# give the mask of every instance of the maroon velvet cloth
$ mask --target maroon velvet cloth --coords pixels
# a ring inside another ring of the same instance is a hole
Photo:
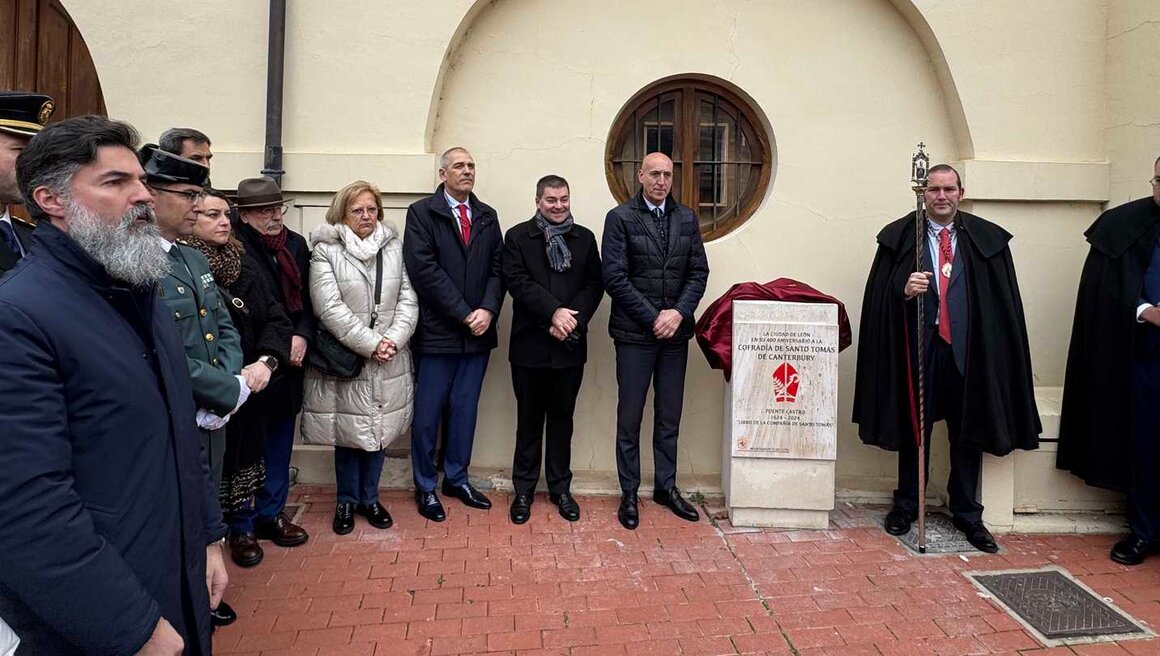
[[[727,381],[731,378],[732,302],[738,300],[754,300],[823,303],[833,303],[838,305],[839,339],[839,352],[852,343],[852,331],[844,304],[839,300],[793,279],[781,278],[767,283],[746,282],[733,285],[724,295],[711,303],[696,323],[696,339],[711,368],[723,370]]]

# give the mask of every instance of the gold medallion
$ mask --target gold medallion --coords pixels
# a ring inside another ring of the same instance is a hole
[[[952,269],[952,263],[945,263],[941,268],[941,272],[942,276],[949,279],[951,277]]]

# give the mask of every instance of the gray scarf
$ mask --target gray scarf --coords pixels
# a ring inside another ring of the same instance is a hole
[[[570,231],[573,225],[573,218],[570,213],[564,221],[558,224],[554,224],[537,212],[535,216],[536,225],[543,232],[546,242],[547,255],[551,268],[559,273],[570,269],[572,256],[565,242],[564,235]]]

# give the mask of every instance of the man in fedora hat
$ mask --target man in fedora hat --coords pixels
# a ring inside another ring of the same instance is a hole
[[[178,239],[191,234],[197,217],[195,210],[208,179],[208,169],[197,163],[162,150],[153,144],[146,144],[139,152],[139,158],[146,175],[146,183],[154,199],[154,209],[162,244],[169,258],[170,272],[158,285],[158,294],[177,323],[185,347],[197,412],[196,420],[201,438],[207,452],[215,486],[220,483],[225,445],[225,424],[230,416],[249,396],[250,390],[241,372],[243,362],[240,336],[234,325],[203,254],[196,249],[176,243]],[[211,621],[217,626],[230,625],[236,618],[235,612],[224,601],[211,611]]]
[[[292,547],[305,543],[310,536],[303,528],[290,522],[283,512],[289,489],[289,471],[296,417],[302,405],[305,355],[317,325],[310,299],[308,278],[310,255],[305,238],[284,225],[286,202],[277,183],[269,177],[243,179],[238,185],[237,208],[240,221],[235,227],[235,234],[258,262],[267,284],[293,324],[288,371],[270,383],[263,394],[271,413],[269,430],[266,437],[266,483],[256,494],[253,507],[245,507],[230,516],[230,547],[235,563],[252,566],[261,551],[256,539],[269,539],[279,546]]]
[[[2,91],[0,95],[0,277],[14,266],[27,251],[32,241],[32,232],[36,224],[10,214],[9,206],[23,203],[18,187],[16,177],[16,159],[32,137],[38,134],[54,110],[53,100],[46,95],[22,91]]]

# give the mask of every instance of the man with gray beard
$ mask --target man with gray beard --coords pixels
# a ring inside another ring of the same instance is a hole
[[[90,115],[46,126],[17,159],[17,178],[29,212],[39,222],[30,256],[0,282],[0,424],[0,614],[21,639],[18,654],[210,654],[210,607],[218,603],[228,581],[220,547],[225,529],[198,432],[185,350],[173,319],[155,293],[158,282],[168,272],[168,258],[162,248],[143,171],[136,157],[137,134],[129,125]]]

